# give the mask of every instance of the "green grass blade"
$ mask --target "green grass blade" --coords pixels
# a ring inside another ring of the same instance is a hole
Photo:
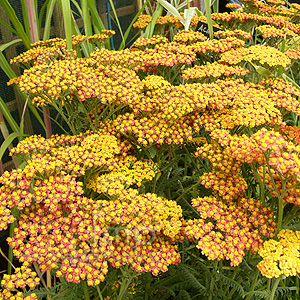
[[[11,40],[13,41],[4,44],[0,46],[0,52],[2,52],[12,45],[18,43],[22,41],[21,39],[17,39],[15,40]]]
[[[2,144],[0,148],[0,158],[1,160],[5,152],[8,148],[11,143],[17,138],[20,138],[26,136],[17,132],[14,132],[10,134],[5,140]]]
[[[112,0],[109,0],[111,8],[112,8],[114,14],[115,20],[116,23],[121,35],[122,41],[122,43],[126,44],[125,43],[123,32],[118,18],[115,8],[114,4]],[[109,11],[108,13],[110,13]]]
[[[171,14],[176,17],[179,17],[182,21],[183,19],[182,17],[176,8],[171,4],[168,1],[164,0],[158,0],[159,3]]]
[[[67,44],[67,49],[72,49],[72,13],[69,0],[60,0],[61,8],[63,16],[64,22],[64,26]]]
[[[100,33],[105,27],[99,15],[96,4],[95,0],[91,0],[87,1],[90,11],[95,32],[98,33]],[[150,0],[146,0],[148,1]]]
[[[14,132],[19,132],[20,130],[20,129],[16,122],[12,116],[6,104],[2,98],[0,96],[0,109],[3,115],[3,116],[8,123],[11,128],[13,131]]]
[[[25,31],[27,36],[30,37],[29,19],[28,16],[27,9],[26,0],[20,0],[21,4],[23,20],[24,24]]]
[[[16,77],[16,75],[8,63],[4,56],[2,52],[0,52],[0,66],[2,69],[10,79]],[[28,103],[28,106],[37,119],[43,127],[45,129],[46,129],[45,125],[39,114],[36,109],[32,104]],[[25,101],[26,98],[24,94],[20,92],[20,93]],[[2,111],[3,115],[5,114]]]
[[[188,2],[187,1],[185,1],[181,3],[175,8],[179,11],[186,6]]]
[[[25,32],[23,27],[21,23],[18,19],[14,10],[8,1],[9,0],[0,0],[0,4],[1,4],[3,8],[6,12],[16,31],[18,36],[21,38],[26,48],[29,49],[31,48],[31,45],[29,37]]]
[[[152,20],[151,21],[146,28],[145,31],[144,37],[147,38],[151,38],[153,34],[155,27],[156,22],[159,16],[161,16],[163,12],[163,7],[162,5],[158,3],[158,5],[155,11],[152,16]]]
[[[42,25],[42,21],[47,7],[49,0],[46,0],[43,4],[41,8],[38,13],[38,21],[39,35],[40,37],[40,32]]]
[[[88,36],[92,36],[93,32],[92,31],[92,27],[90,15],[88,6],[87,2],[89,2],[86,0],[81,0],[82,14],[82,19],[83,19],[85,35]],[[89,54],[93,51],[93,48],[87,39],[87,47]]]
[[[135,16],[134,18],[128,27],[124,35],[124,40],[127,41],[128,37],[129,34],[131,30],[133,25],[139,16],[144,10],[146,6],[149,2],[151,0],[149,0],[145,1],[145,2],[141,8]],[[125,41],[124,44],[122,40],[121,46],[120,44],[119,50],[124,49],[125,47]]]
[[[0,24],[2,24],[3,25],[16,35],[18,35],[16,31],[14,30],[16,29],[14,29],[9,25],[3,21],[1,20],[0,19]]]
[[[214,0],[213,5],[213,11],[214,13],[218,13],[219,11],[219,0]]]
[[[50,37],[51,21],[56,0],[51,0],[47,2],[47,10],[45,19],[45,23],[43,37],[43,41],[45,41],[49,39]]]
[[[15,72],[14,72],[4,56],[2,52],[0,52],[0,66],[5,73],[9,78],[10,79],[16,77],[16,76]]]
[[[209,30],[209,36],[211,40],[212,40],[214,36],[213,35],[213,28],[211,15],[210,0],[204,0],[204,4],[207,18],[207,22]]]

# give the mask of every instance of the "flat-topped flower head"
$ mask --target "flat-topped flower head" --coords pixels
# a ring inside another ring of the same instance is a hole
[[[203,255],[207,256],[208,260],[229,260],[232,266],[238,266],[242,261],[246,250],[251,250],[256,253],[262,244],[264,237],[273,237],[276,228],[276,224],[273,220],[272,212],[270,209],[261,207],[254,199],[240,198],[238,202],[226,201],[223,202],[214,197],[197,198],[192,200],[192,205],[196,208],[200,215],[200,219],[189,220],[184,226],[185,233],[189,239],[194,239],[198,241],[197,248],[201,249]]]
[[[256,26],[256,30],[264,37],[262,38],[269,39],[269,38],[278,39],[279,37],[283,38],[287,37],[293,37],[297,35],[292,31],[291,30],[286,28],[286,29],[283,28],[281,29],[271,25],[262,25],[257,27]]]
[[[248,40],[252,38],[251,34],[247,32],[240,29],[236,29],[232,30],[226,29],[228,30],[221,30],[214,33],[214,36],[221,38],[225,38],[233,36],[237,38],[242,39]],[[235,3],[231,3],[229,4],[233,4]]]
[[[200,41],[204,41],[207,40],[207,37],[203,34],[201,32],[186,30],[181,30],[183,31],[179,31],[173,38],[173,42],[186,44],[187,45]]]
[[[158,44],[164,44],[169,42],[168,38],[162,36],[156,35],[154,35],[150,38],[143,38],[141,37],[134,42],[133,47],[140,48],[140,49],[144,49],[148,48],[153,47]]]
[[[263,259],[257,266],[260,271],[262,275],[268,278],[277,278],[282,275],[287,277],[292,276],[297,276],[300,272],[300,261],[299,257],[300,245],[300,232],[287,229],[282,229],[277,236],[278,240],[271,239],[264,242],[258,253]]]
[[[141,14],[138,18],[136,22],[133,25],[134,28],[144,29],[150,22],[152,20],[152,16],[148,15]]]
[[[201,66],[196,66],[192,68],[184,70],[182,74],[183,79],[188,80],[192,79],[192,80],[197,82],[200,81],[201,83],[201,79],[210,79],[210,78],[214,79],[222,77],[239,77],[244,76],[249,73],[249,70],[239,66],[229,66],[225,64],[221,64],[217,62]]]

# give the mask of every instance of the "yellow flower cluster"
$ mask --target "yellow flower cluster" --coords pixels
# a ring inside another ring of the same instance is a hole
[[[237,3],[228,3],[227,2],[226,7],[230,9],[235,10],[239,8],[241,8],[241,6]]]
[[[221,77],[235,76],[240,77],[240,76],[244,76],[250,72],[246,69],[240,66],[229,66],[225,64],[221,64],[217,62],[201,66],[196,66],[192,68],[183,71],[182,74],[183,79],[187,80],[192,79],[198,81],[204,78],[204,79],[207,78],[212,77],[213,79]]]
[[[167,25],[170,26],[175,25],[176,27],[180,27],[182,26],[180,22],[181,19],[178,17],[169,15],[167,16],[160,16],[157,18],[156,25],[167,26]]]
[[[87,188],[93,189],[96,192],[100,194],[102,193],[107,194],[110,196],[118,196],[131,186],[135,185],[138,187],[140,187],[143,181],[150,181],[154,178],[155,174],[152,166],[147,163],[147,161],[139,161],[133,156],[127,156],[123,159],[120,159],[116,168],[112,170],[109,174],[103,174],[95,177],[90,180],[87,184]]]
[[[138,272],[151,272],[155,276],[161,271],[165,272],[170,264],[180,263],[180,255],[174,243],[180,238],[182,212],[181,208],[176,202],[148,193],[141,196],[136,189],[128,188],[133,185],[140,186],[144,180],[150,180],[155,176],[153,163],[139,161],[123,152],[116,137],[101,131],[71,136],[55,136],[49,139],[38,137],[30,137],[19,145],[12,153],[27,156],[29,162],[24,168],[4,173],[1,178],[1,201],[10,208],[16,206],[23,211],[13,237],[8,239],[16,257],[25,264],[36,262],[42,271],[55,270],[58,277],[64,276],[68,282],[78,283],[86,279],[89,285],[98,284],[105,279],[108,269],[108,264],[118,268],[122,265],[129,265]],[[93,185],[93,179],[88,184],[82,177],[86,174],[90,178],[96,178]],[[83,197],[84,192],[94,195],[96,199]],[[11,278],[7,278],[10,287],[12,283]],[[88,186],[96,192],[86,190]],[[2,219],[7,217],[1,213]],[[106,192],[106,196],[100,195]],[[119,181],[122,185],[118,186]]]
[[[152,16],[148,15],[145,15],[141,14],[138,18],[136,22],[133,25],[134,28],[144,29],[150,22],[152,20]]]
[[[155,143],[160,144],[181,144],[186,140],[190,141],[192,138],[192,128],[189,126],[184,118],[167,120],[165,118],[165,113],[153,113],[149,116],[143,117],[139,117],[128,113],[124,115],[118,117],[112,122],[107,122],[108,130],[110,130],[110,127],[114,128],[121,133],[127,135],[131,135],[136,142],[144,146]]]
[[[257,63],[268,68],[270,67],[273,68],[281,67],[285,67],[291,63],[291,60],[285,54],[273,47],[262,45],[254,45],[247,48],[230,49],[227,53],[221,54],[221,61],[230,64],[236,64],[242,61],[253,62],[251,63],[257,64]]]
[[[279,241],[272,239],[264,242],[263,246],[259,250],[259,255],[264,259],[256,266],[260,271],[262,275],[268,278],[277,278],[281,275],[287,276],[297,276],[300,272],[300,231],[293,231],[288,229],[284,229],[279,232],[277,237]]]

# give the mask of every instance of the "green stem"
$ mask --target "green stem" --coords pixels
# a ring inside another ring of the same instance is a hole
[[[8,252],[8,265],[7,272],[8,270],[8,275],[11,275],[12,273],[12,269],[13,255],[13,251],[11,247],[9,245]],[[14,222],[10,224],[9,235],[10,238],[12,238],[14,234],[14,229],[16,226],[16,221],[14,221]],[[13,216],[17,209],[15,207],[13,208],[12,209],[12,214]]]
[[[83,288],[84,292],[84,300],[90,300],[90,299],[87,283],[84,281],[82,281]]]
[[[234,271],[231,279],[234,280],[237,274],[240,269],[239,268],[235,268],[235,270]],[[225,291],[224,292],[225,296],[226,295],[230,287],[230,285],[227,285],[227,287]]]
[[[236,292],[236,288],[235,287],[233,288],[232,289],[228,296],[228,299],[232,299],[233,294]],[[242,278],[240,278],[237,282],[239,285],[242,281]]]
[[[275,295],[275,293],[279,284],[281,280],[281,276],[279,276],[275,281],[273,284],[269,300],[273,300]]]
[[[120,267],[120,268],[122,272],[122,280],[119,294],[117,300],[123,300],[125,295],[126,295],[128,288],[133,278],[136,276],[134,272],[132,275],[132,271],[130,267],[126,265],[125,267]]]
[[[213,291],[215,283],[216,275],[218,264],[218,260],[215,260],[214,262],[213,269],[213,273],[210,284],[209,291],[209,296],[208,300],[212,300],[213,295]]]
[[[104,300],[104,299],[100,290],[99,286],[98,285],[96,286],[97,290],[100,300]]]
[[[257,171],[257,170],[253,164],[250,164],[251,169],[252,171],[259,183],[260,191],[260,199],[262,206],[265,206],[265,180],[261,178],[260,174]],[[265,166],[264,168],[264,179],[265,177]]]
[[[256,286],[259,274],[259,270],[256,268],[254,280],[253,279],[250,289],[249,293],[250,292],[254,291],[254,290]],[[252,296],[250,293],[249,296],[248,294],[245,300],[250,300]]]
[[[149,298],[149,292],[151,285],[151,274],[149,271],[146,275],[146,283],[145,292],[145,296],[144,300],[148,300]]]

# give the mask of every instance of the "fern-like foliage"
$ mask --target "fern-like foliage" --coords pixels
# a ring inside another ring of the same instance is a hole
[[[228,285],[233,288],[235,288],[237,292],[240,296],[242,298],[244,297],[245,293],[244,289],[243,288],[239,283],[232,279],[228,277],[221,273],[219,273],[220,278],[223,282],[224,283]]]
[[[269,299],[270,297],[270,293],[266,290],[264,291],[253,291],[246,293],[245,292],[245,296],[250,295],[252,295],[252,298],[250,299]]]

